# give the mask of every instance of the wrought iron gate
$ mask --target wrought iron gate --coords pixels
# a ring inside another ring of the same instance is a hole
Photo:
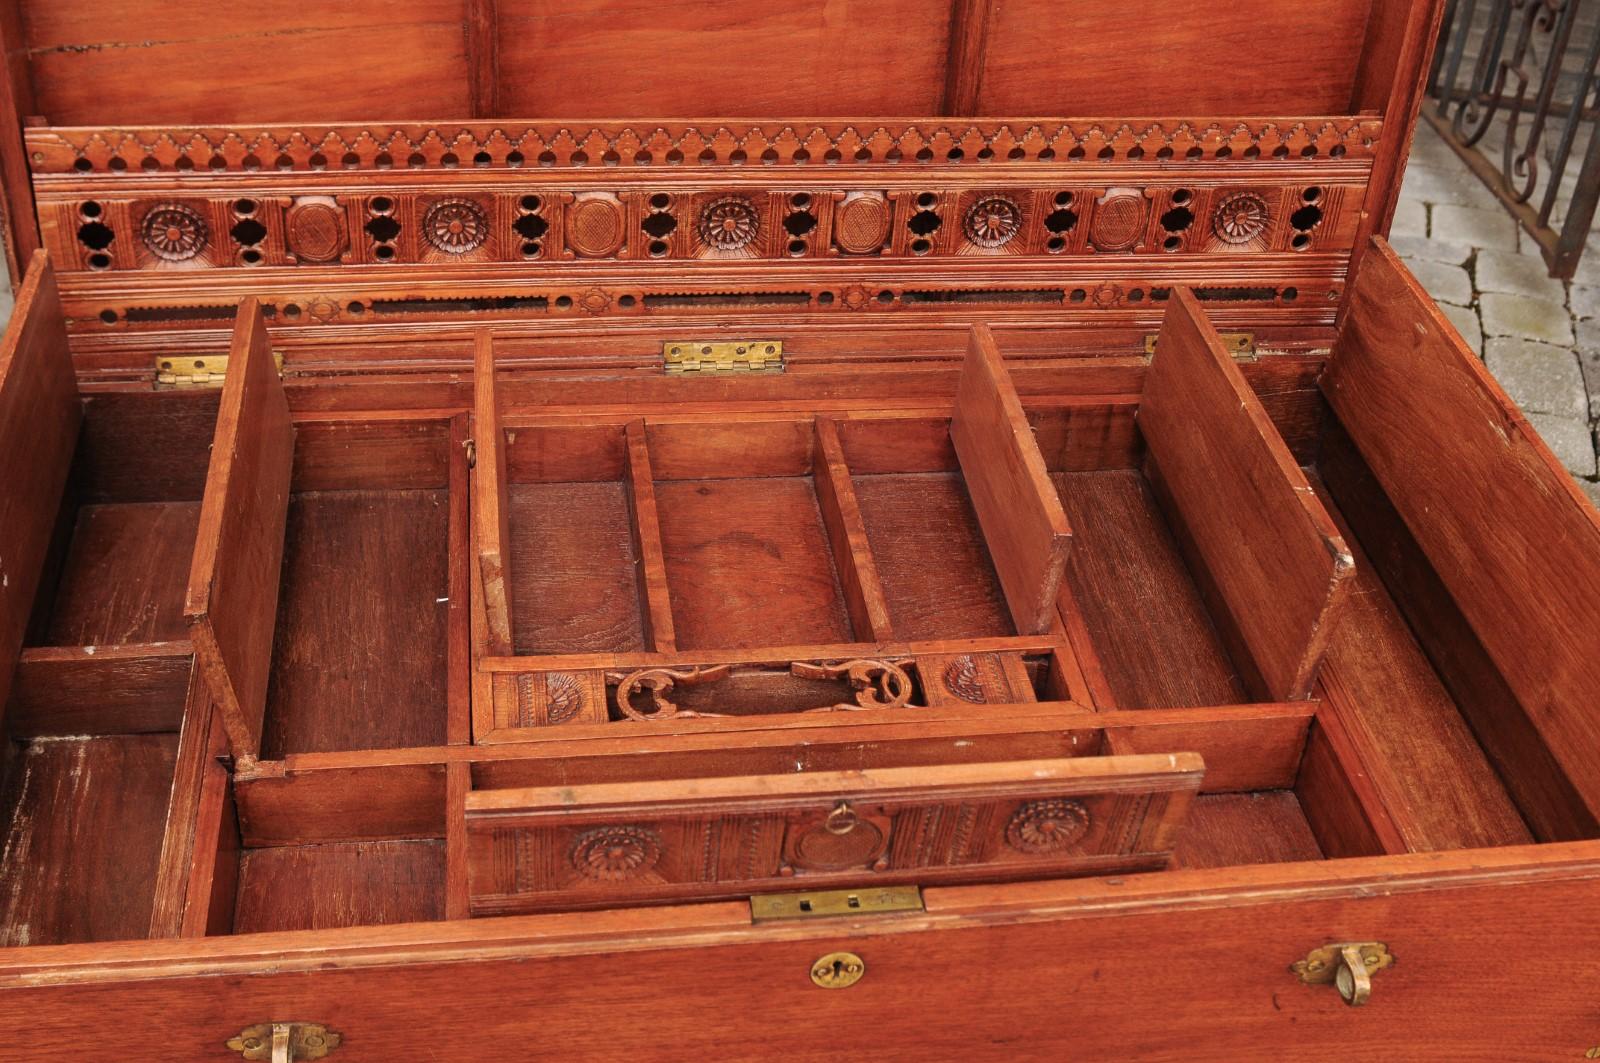
[[[1501,200],[1540,246],[1552,276],[1571,278],[1584,250],[1600,196],[1600,98],[1596,75],[1600,52],[1600,4],[1580,0],[1450,0],[1430,75],[1429,99],[1423,106],[1423,115]]]

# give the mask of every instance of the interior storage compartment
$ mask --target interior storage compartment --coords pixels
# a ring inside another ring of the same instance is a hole
[[[389,840],[272,847],[246,850],[239,856],[237,895],[233,903],[232,933],[325,929],[436,920],[444,915],[445,846],[442,840]]]

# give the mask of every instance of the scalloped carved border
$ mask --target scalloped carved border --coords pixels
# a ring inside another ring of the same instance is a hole
[[[853,120],[743,124],[704,122],[648,122],[625,124],[551,123],[295,126],[236,128],[35,128],[24,131],[30,166],[35,175],[83,175],[95,173],[240,173],[298,170],[343,171],[493,167],[701,166],[938,163],[1006,164],[1010,163],[1199,160],[1213,162],[1278,157],[1306,161],[1370,158],[1383,128],[1379,118],[1331,117],[1324,119],[1001,119],[966,122]]]

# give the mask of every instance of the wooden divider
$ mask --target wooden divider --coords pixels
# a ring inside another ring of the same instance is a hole
[[[475,460],[472,493],[477,562],[487,624],[485,652],[493,656],[511,656],[513,648],[511,581],[509,575],[509,488],[506,465],[506,446],[501,428],[495,382],[492,337],[485,331],[476,336],[474,383],[474,440]]]
[[[1385,242],[1376,239],[1355,280],[1323,386],[1336,415],[1516,700],[1516,705],[1467,699],[1460,704],[1530,820],[1546,838],[1592,837],[1600,818],[1600,711],[1600,515]],[[1538,783],[1552,760],[1572,789]]]
[[[855,636],[861,641],[888,642],[893,638],[887,602],[869,544],[866,530],[835,422],[828,418],[818,418],[815,424],[816,448],[814,457],[816,492]]]
[[[676,638],[658,516],[652,464],[649,453],[644,420],[633,420],[625,426],[625,462],[627,479],[626,488],[633,543],[638,562],[636,573],[647,646],[655,652],[671,653],[676,651]]]
[[[185,607],[199,669],[221,716],[234,755],[254,758],[260,750],[275,625],[295,436],[284,390],[277,374],[264,320],[255,298],[246,298],[239,307],[209,465]]]
[[[21,649],[66,486],[82,417],[54,273],[45,252],[33,255],[0,350],[0,455],[6,455],[0,477],[0,715],[4,714],[12,680],[13,666]]]
[[[181,728],[191,678],[193,655],[189,641],[98,646],[31,647],[22,651],[13,678],[7,729],[12,738],[176,732]]]
[[[1064,573],[1071,534],[1068,522],[1014,387],[1006,371],[991,331],[984,324],[973,327],[958,387],[950,432],[961,470],[1018,633],[1028,635],[1049,631],[1054,623],[1056,594]]]
[[[1276,701],[1308,698],[1353,566],[1349,549],[1191,291],[1176,288],[1165,316],[1137,418],[1148,447],[1146,474],[1164,503],[1199,584],[1212,600],[1219,628],[1241,670],[1252,670],[1256,696]]]

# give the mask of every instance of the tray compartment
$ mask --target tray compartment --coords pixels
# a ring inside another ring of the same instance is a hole
[[[347,842],[252,849],[240,854],[232,931],[238,934],[290,930],[313,930],[438,920],[444,915],[445,846],[441,840]]]

